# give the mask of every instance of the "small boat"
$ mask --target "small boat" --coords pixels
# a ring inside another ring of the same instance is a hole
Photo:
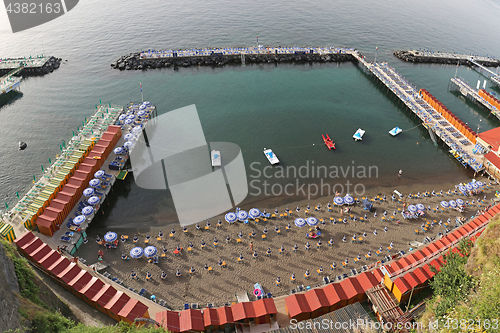
[[[19,142],[19,150],[23,150],[27,148],[27,144],[24,142]]]
[[[212,166],[214,167],[221,166],[221,160],[220,151],[212,150],[211,153],[211,158]]]
[[[393,136],[395,136],[402,132],[402,129],[397,126],[395,127],[389,131],[389,135],[390,134]]]
[[[363,135],[365,134],[365,130],[364,130],[360,128],[354,133],[353,138],[356,140],[354,141],[358,141],[362,140]]]
[[[264,148],[264,153],[267,158],[272,165],[279,163],[279,160],[272,150],[273,149],[270,149]]]
[[[331,149],[335,150],[335,144],[331,138],[330,138],[328,134],[326,134],[326,139],[324,134],[323,136],[322,134],[323,140],[325,144],[328,148],[330,151]]]

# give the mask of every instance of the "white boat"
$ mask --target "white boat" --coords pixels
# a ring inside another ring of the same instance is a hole
[[[390,134],[393,136],[395,136],[402,132],[402,129],[397,126],[395,127],[389,131],[389,135]]]
[[[365,134],[365,130],[364,130],[360,128],[354,133],[353,138],[356,140],[354,141],[358,141],[362,140],[363,135]]]
[[[211,158],[212,166],[214,167],[221,166],[221,158],[220,151],[212,150],[211,153]]]
[[[272,165],[279,163],[279,160],[272,150],[273,149],[270,149],[264,148],[264,153],[267,158]]]

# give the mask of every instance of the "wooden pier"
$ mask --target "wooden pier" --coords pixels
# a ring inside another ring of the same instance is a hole
[[[500,119],[500,110],[494,105],[488,101],[480,95],[480,90],[476,90],[467,84],[463,79],[458,77],[454,77],[449,81],[453,84],[452,87],[455,87],[464,97],[469,99],[477,103],[479,103],[488,109],[496,118]]]
[[[456,158],[465,166],[469,166],[476,172],[483,170],[484,166],[478,161],[482,159],[482,155],[476,153],[474,148],[475,138],[468,130],[467,137],[464,133],[464,129],[459,129],[454,125],[449,117],[445,117],[441,112],[437,110],[426,101],[419,90],[415,87],[393,68],[386,63],[367,62],[357,51],[350,51],[354,58],[383,84],[391,91],[422,121],[422,123],[428,130],[432,140],[436,143],[435,136],[439,137],[442,141],[449,149],[451,154]]]

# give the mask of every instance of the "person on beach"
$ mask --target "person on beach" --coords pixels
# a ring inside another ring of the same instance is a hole
[[[398,177],[401,177],[402,175],[402,169],[400,169],[398,173]]]
[[[254,251],[254,246],[253,242],[250,242],[249,246],[250,248],[250,252],[253,253]]]

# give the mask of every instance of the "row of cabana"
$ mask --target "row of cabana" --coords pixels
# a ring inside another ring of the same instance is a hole
[[[483,89],[479,89],[478,93],[480,97],[484,98],[484,99],[499,110],[500,110],[500,101],[485,90]]]
[[[474,144],[476,143],[477,133],[472,130],[468,125],[463,122],[452,112],[430,93],[424,89],[420,89],[419,92],[423,99],[437,111],[461,133]]]
[[[29,231],[14,241],[19,251],[36,266],[45,272],[66,289],[82,300],[115,320],[133,323],[135,319],[142,318],[149,318],[149,309],[147,305],[106,283],[97,277],[84,270],[79,267],[78,263],[71,261],[53,249]]]
[[[195,309],[188,309],[181,311],[174,311],[166,310],[156,314],[156,321],[165,329],[172,332],[208,332],[222,330],[229,330],[238,325],[245,327],[251,324],[260,324],[271,323],[276,320],[277,311],[273,298],[265,298],[256,301],[236,303],[230,306],[225,306],[217,308]]]
[[[463,238],[471,236],[488,223],[491,218],[500,212],[500,204],[493,207],[483,214],[477,217],[448,235],[422,249],[391,263],[390,265],[382,266],[371,271],[364,272],[354,277],[347,278],[339,282],[331,283],[324,287],[313,289],[301,294],[293,294],[285,299],[287,313],[290,319],[295,319],[299,321],[318,317],[326,313],[356,302],[361,302],[367,299],[366,291],[383,282],[400,303],[408,298],[413,288],[415,294],[419,287],[425,285],[435,275],[429,267],[433,266],[438,270],[443,264],[443,256],[438,256]],[[421,266],[424,262],[429,262]],[[396,277],[393,282],[392,277]]]
[[[111,152],[121,136],[121,130],[119,126],[110,125],[107,130],[101,137],[98,142],[89,146],[89,151],[86,157],[83,155],[75,161],[74,168],[67,171],[66,176],[62,179],[53,179],[54,185],[48,205],[43,209],[37,217],[35,222],[40,232],[45,235],[52,236],[69,214],[80,199],[84,191],[88,186],[95,173],[99,170]]]

